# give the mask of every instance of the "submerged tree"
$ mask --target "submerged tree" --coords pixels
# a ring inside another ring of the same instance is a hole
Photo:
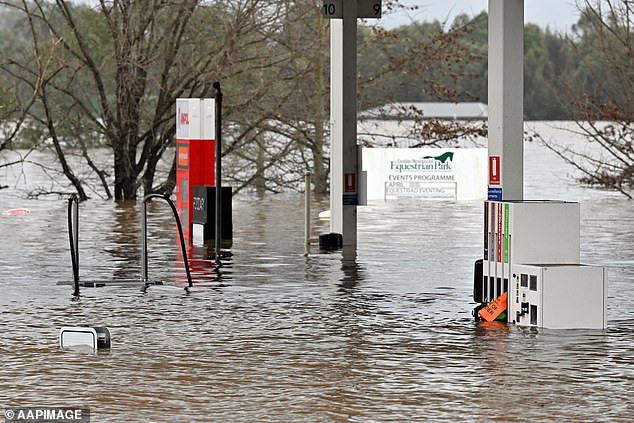
[[[583,152],[576,148],[563,148],[551,142],[546,142],[547,146],[582,172],[581,183],[617,190],[632,199],[631,191],[634,185],[634,3],[630,0],[585,0],[580,2],[581,20],[574,27],[574,36],[571,41],[579,65],[571,80],[570,90],[572,101],[571,107],[577,126],[576,132],[590,140],[591,144],[598,146],[599,154]]]
[[[233,0],[204,2],[199,0],[100,0],[93,6],[71,3],[66,0],[13,0],[2,3],[22,19],[14,24],[29,41],[28,46],[11,52],[1,69],[19,86],[34,93],[35,104],[29,110],[29,122],[37,127],[47,145],[52,145],[67,178],[78,192],[85,188],[86,178],[74,173],[67,156],[79,154],[106,196],[110,196],[111,179],[115,200],[134,199],[138,191],[171,193],[176,179],[172,147],[175,133],[174,104],[178,97],[212,97],[212,82],[221,80],[225,97],[225,178],[238,190],[252,187],[275,192],[297,185],[305,170],[313,170],[316,192],[327,191],[328,161],[329,23],[319,15],[319,0]],[[392,31],[360,26],[360,107],[369,107],[394,100],[395,91],[382,88],[387,81],[410,80],[412,76],[426,81],[425,95],[456,99],[456,81],[469,55],[460,42],[461,26],[446,29],[438,23],[408,32],[405,28]],[[112,151],[112,166],[100,167],[90,155],[93,146],[105,146]],[[399,2],[387,1],[386,6],[395,7]],[[164,170],[158,174],[162,162]]]
[[[32,88],[15,86],[13,77],[10,73],[0,72],[0,151],[12,149],[14,144],[26,122],[29,111],[37,99],[37,93],[42,82],[42,79],[34,80]],[[0,69],[6,68],[10,60],[10,52],[15,49],[15,45],[23,42],[19,36],[11,31],[6,27],[8,23],[5,19],[0,19],[0,25],[4,27],[0,33]],[[8,162],[0,162],[0,167],[10,166],[15,163],[10,161]]]
[[[41,66],[42,61],[23,56],[12,61],[15,76],[24,84],[32,86],[35,79],[43,77],[44,83],[38,92],[39,108],[32,116],[47,128],[50,139],[61,138],[60,131],[81,127],[83,134],[92,137],[92,144],[101,142],[113,150],[114,197],[118,200],[135,198],[140,184],[146,192],[153,192],[157,166],[168,146],[172,145],[175,131],[174,104],[177,97],[208,97],[212,95],[211,85],[214,80],[224,80],[239,86],[237,75],[250,73],[254,66],[260,66],[255,57],[250,55],[258,44],[262,46],[267,40],[258,33],[278,19],[279,10],[261,1],[241,0],[206,3],[197,0],[159,1],[101,0],[95,8],[72,4],[64,0],[57,0],[53,3],[36,0],[9,5],[22,13],[26,21],[31,22],[33,45],[38,45],[37,55],[41,56],[54,49],[45,68]],[[171,187],[163,185],[162,190],[169,191]],[[71,144],[79,141],[73,136]]]

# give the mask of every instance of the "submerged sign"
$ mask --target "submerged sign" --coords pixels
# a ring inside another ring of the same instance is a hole
[[[486,149],[425,149],[369,148],[363,150],[363,170],[367,172],[367,200],[411,198],[430,200],[459,200],[482,199],[486,197],[487,168],[486,164]]]

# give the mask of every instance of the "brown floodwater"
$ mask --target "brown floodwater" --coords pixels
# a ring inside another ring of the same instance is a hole
[[[380,202],[359,209],[359,243],[358,250],[303,256],[303,197],[299,194],[269,195],[262,198],[240,194],[234,198],[234,240],[230,255],[218,269],[199,251],[194,251],[194,288],[184,291],[185,275],[177,254],[174,224],[166,204],[152,203],[149,218],[150,279],[166,283],[141,291],[140,204],[120,204],[94,199],[80,205],[81,280],[107,282],[104,288],[83,288],[79,300],[72,299],[65,198],[26,200],[24,191],[40,182],[36,169],[25,167],[26,180],[17,181],[14,171],[2,170],[0,183],[11,186],[0,191],[0,211],[25,206],[32,212],[22,216],[0,216],[0,408],[23,406],[89,406],[94,422],[217,421],[486,421],[632,421],[634,412],[634,206],[618,194],[580,188],[564,176],[563,165],[543,148],[527,145],[526,197],[582,201],[581,244],[583,262],[609,266],[608,330],[527,330],[501,324],[479,324],[471,318],[473,262],[482,255],[482,202],[424,203],[413,201]],[[112,350],[95,355],[57,347],[59,328],[70,325],[108,326],[112,336]],[[314,235],[327,230],[327,224],[314,219]],[[323,201],[313,204],[313,216],[329,206]]]

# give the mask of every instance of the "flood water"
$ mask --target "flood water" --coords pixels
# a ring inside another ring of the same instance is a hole
[[[581,247],[583,263],[609,266],[608,330],[525,330],[513,326],[477,324],[472,319],[473,262],[482,255],[482,202],[428,203],[413,201],[378,202],[359,209],[359,245],[357,251],[303,255],[303,198],[302,194],[266,195],[263,199],[239,194],[233,201],[234,242],[231,256],[219,270],[203,260],[194,263],[196,284],[189,294],[182,289],[186,278],[178,259],[174,225],[167,205],[156,202],[150,206],[150,278],[167,283],[142,292],[140,283],[83,289],[79,301],[72,300],[71,274],[64,199],[25,200],[23,191],[39,182],[35,169],[25,168],[28,179],[17,184],[14,172],[2,170],[0,184],[11,186],[0,191],[0,210],[27,206],[30,215],[0,217],[0,407],[37,406],[89,407],[94,422],[217,421],[553,421],[632,421],[634,414],[634,204],[619,194],[578,187],[571,179],[573,171],[545,148],[528,142],[525,155],[526,199],[581,200]],[[140,279],[140,205],[91,200],[80,205],[81,280],[118,281]],[[107,326],[112,334],[112,351],[95,355],[57,348],[59,328],[74,325]],[[326,200],[313,204],[314,237],[329,228],[315,216],[329,207]]]

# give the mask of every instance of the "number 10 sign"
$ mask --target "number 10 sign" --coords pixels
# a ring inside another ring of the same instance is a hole
[[[381,6],[382,8],[381,0],[357,0],[357,18],[381,18]],[[330,19],[339,19],[343,18],[343,8],[344,0],[323,0],[321,11],[324,17]]]

